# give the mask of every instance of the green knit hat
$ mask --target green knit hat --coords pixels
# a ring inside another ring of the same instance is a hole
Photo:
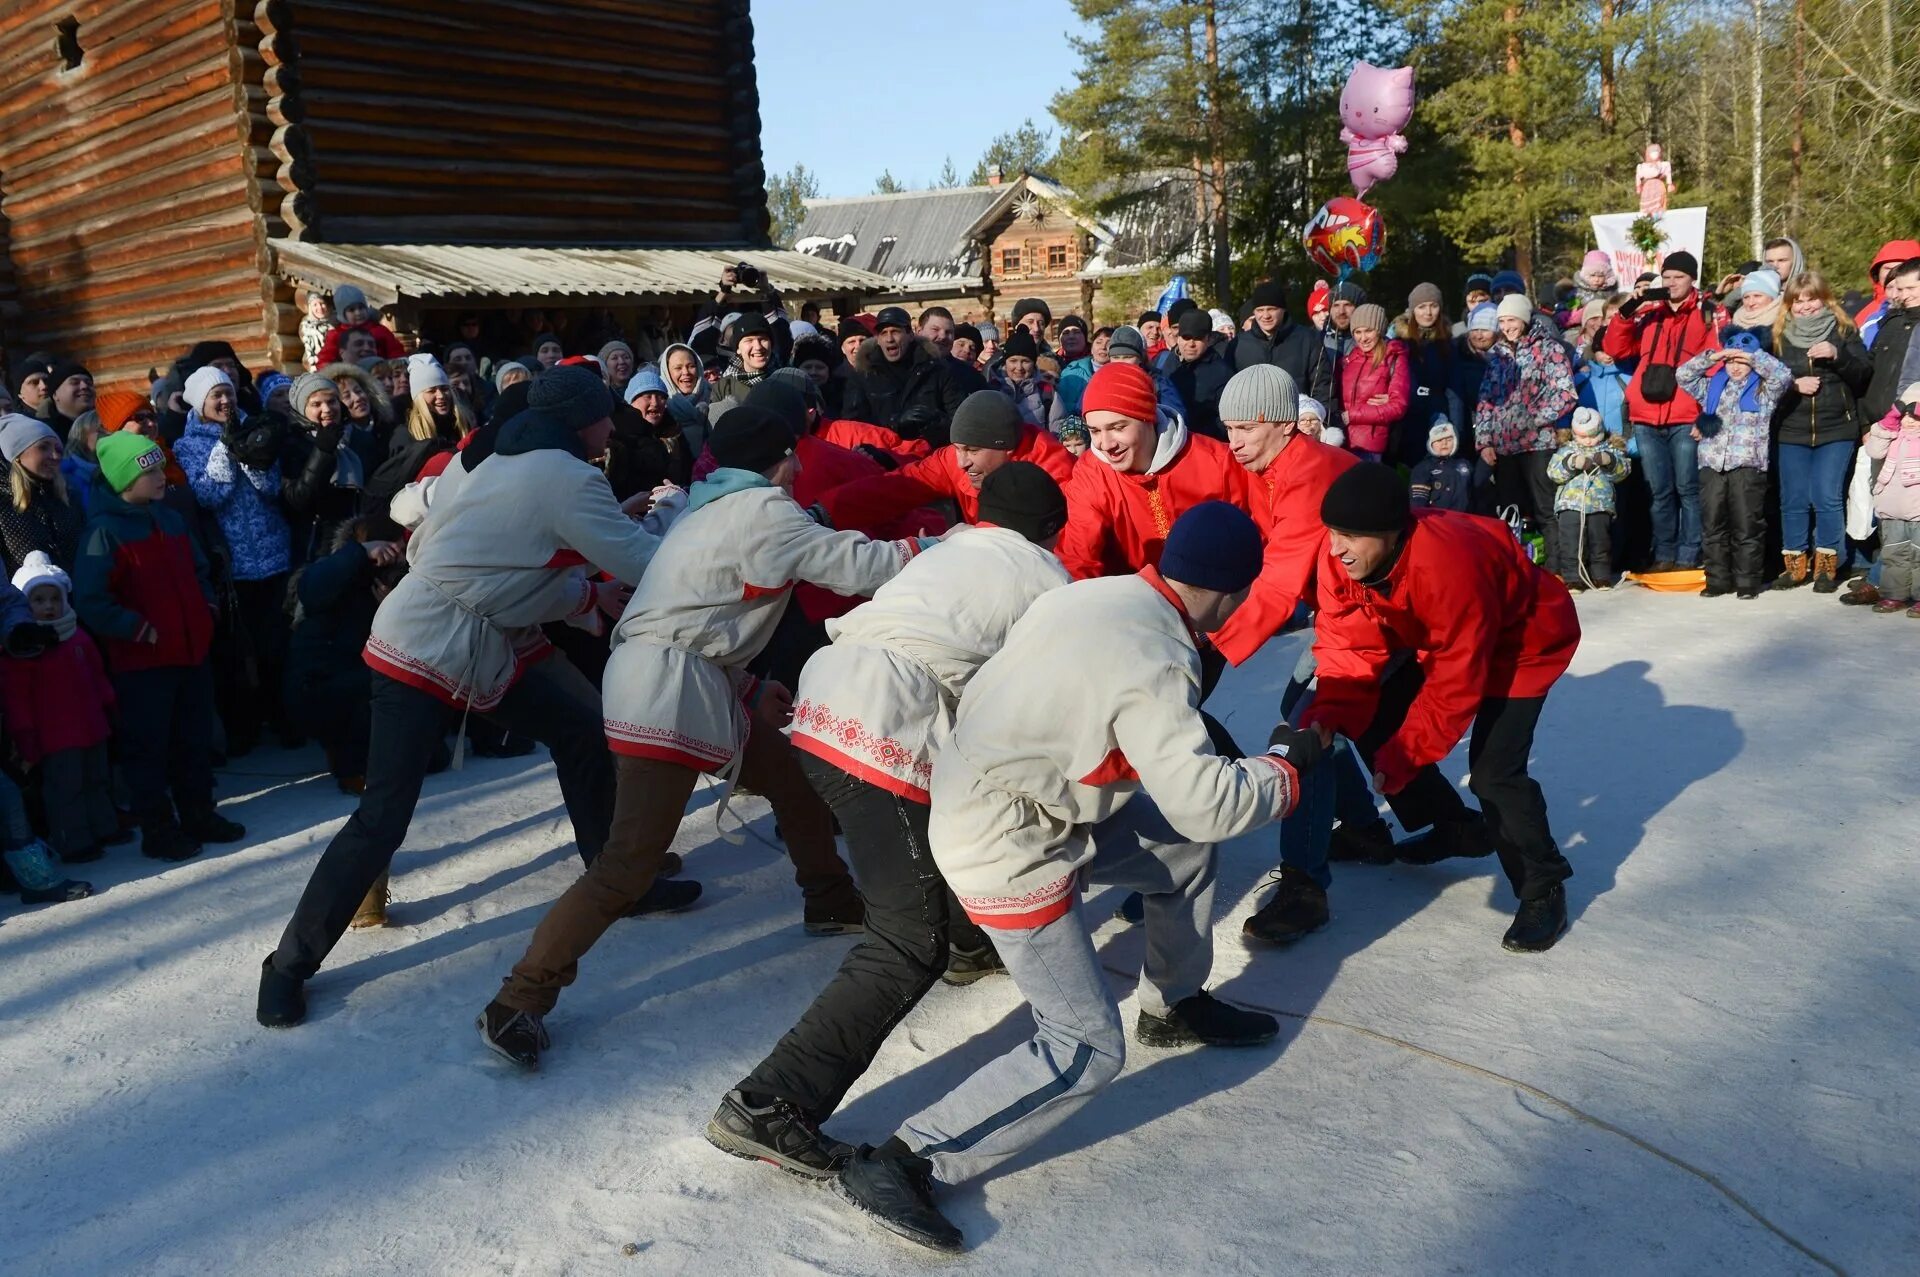
[[[101,474],[115,493],[123,492],[145,472],[162,468],[165,464],[165,452],[158,443],[134,431],[120,431],[100,438],[96,447],[96,457]]]

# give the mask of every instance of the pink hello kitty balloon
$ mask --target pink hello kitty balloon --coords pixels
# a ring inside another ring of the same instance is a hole
[[[1398,132],[1410,121],[1415,101],[1415,73],[1411,67],[1379,68],[1361,60],[1355,64],[1340,98],[1341,140],[1349,146],[1349,174],[1357,195],[1364,197],[1372,185],[1396,175],[1399,156],[1407,150],[1407,140]]]

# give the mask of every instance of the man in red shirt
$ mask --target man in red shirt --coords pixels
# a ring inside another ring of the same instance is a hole
[[[963,523],[977,521],[980,487],[987,476],[1011,461],[1027,461],[1039,466],[1065,488],[1074,469],[1074,459],[1051,433],[1022,423],[1012,400],[997,390],[979,390],[968,396],[954,413],[950,430],[951,443],[891,472],[839,486],[819,503],[836,529],[886,523],[916,508],[946,499],[957,503]]]
[[[1410,513],[1405,484],[1393,469],[1362,463],[1334,480],[1322,504],[1329,549],[1318,574],[1317,697],[1302,716],[1303,726],[1322,726],[1353,741],[1373,769],[1375,787],[1390,798],[1416,792],[1444,822],[1467,819],[1467,808],[1435,767],[1472,727],[1469,786],[1480,800],[1492,842],[1521,905],[1502,943],[1516,953],[1549,950],[1568,926],[1563,882],[1572,872],[1550,832],[1544,796],[1526,766],[1546,692],[1570,664],[1581,633],[1566,587],[1527,559],[1507,528],[1493,520],[1429,508]]]
[[[1257,507],[1249,475],[1222,441],[1190,435],[1180,416],[1160,409],[1154,380],[1143,368],[1109,361],[1090,378],[1082,399],[1082,414],[1088,425],[1089,445],[1068,486],[1069,522],[1057,553],[1075,579],[1133,573],[1157,563],[1169,529],[1182,512],[1208,500],[1225,500],[1252,514]]]

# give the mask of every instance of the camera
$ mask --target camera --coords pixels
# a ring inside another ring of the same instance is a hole
[[[727,269],[732,277],[732,284],[745,289],[764,289],[768,283],[763,270],[744,262],[739,262]]]

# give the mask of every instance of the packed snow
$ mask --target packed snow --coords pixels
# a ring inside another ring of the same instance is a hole
[[[548,763],[482,759],[432,779],[395,875],[394,929],[348,935],[310,988],[311,1020],[291,1031],[255,1025],[256,979],[320,849],[351,809],[308,753],[262,750],[222,774],[223,810],[249,826],[250,842],[167,867],[120,848],[86,869],[99,894],[77,904],[0,910],[0,1165],[9,1274],[1116,1273],[1911,1274],[1920,1270],[1920,1101],[1915,1101],[1917,872],[1908,668],[1920,631],[1798,592],[1742,603],[1624,591],[1581,599],[1586,642],[1549,701],[1533,763],[1570,861],[1572,932],[1547,956],[1511,956],[1498,943],[1514,903],[1491,858],[1426,868],[1336,867],[1332,926],[1288,951],[1248,952],[1238,934],[1277,855],[1270,830],[1223,846],[1215,987],[1228,998],[1286,1013],[1279,1043],[1250,1051],[1133,1052],[1123,1076],[1073,1121],[995,1178],[943,1196],[971,1251],[947,1261],[878,1231],[829,1191],[714,1151],[700,1133],[714,1106],[821,987],[851,941],[809,939],[763,803],[742,801],[755,835],[735,846],[714,835],[712,790],[699,795],[675,844],[709,894],[695,912],[617,924],[548,1021],[555,1041],[538,1074],[523,1075],[481,1048],[472,1021],[578,865]],[[895,1035],[829,1130],[870,1142],[1028,1030],[1014,986],[1004,978],[932,992]],[[1212,702],[1244,742],[1262,741],[1301,639],[1289,636],[1228,677]],[[1130,1020],[1141,933],[1108,920],[1096,935]],[[1099,888],[1086,907],[1108,919],[1118,894]]]

